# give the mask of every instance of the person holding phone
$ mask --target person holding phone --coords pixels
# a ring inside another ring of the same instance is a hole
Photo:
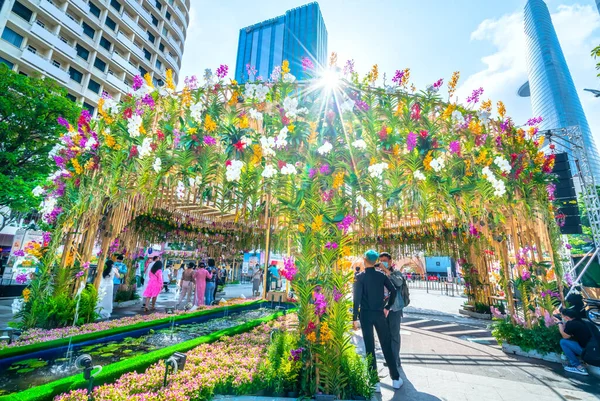
[[[592,338],[592,334],[584,321],[579,316],[577,310],[569,308],[562,308],[561,311],[562,320],[558,320],[558,326],[560,333],[563,338],[560,341],[560,345],[564,353],[568,360],[569,364],[564,367],[565,371],[586,376],[589,374],[579,359],[582,355],[588,343]]]

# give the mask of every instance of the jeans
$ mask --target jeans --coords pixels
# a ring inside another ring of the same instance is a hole
[[[392,353],[394,357],[396,362],[396,366],[400,366],[401,364],[400,354],[401,342],[400,328],[401,324],[402,316],[403,315],[402,310],[396,311],[390,311],[387,318],[387,320],[390,332]]]
[[[215,282],[208,282],[206,283],[205,296],[205,305],[211,305],[214,300],[214,298]]]
[[[186,303],[190,303],[193,296],[193,283],[190,281],[184,281],[186,280],[182,281],[182,287],[180,290],[180,294],[178,304],[181,303],[184,298],[188,299],[187,300]]]
[[[360,321],[366,353],[372,357],[371,363],[376,375],[378,371],[375,350],[374,328],[376,331],[392,380],[398,380],[400,376],[392,351],[389,327],[383,311],[361,311],[360,316]]]
[[[582,365],[578,357],[583,353],[583,350],[579,343],[573,340],[565,339],[564,338],[560,340],[560,345],[563,351],[569,362],[570,366],[575,367]]]

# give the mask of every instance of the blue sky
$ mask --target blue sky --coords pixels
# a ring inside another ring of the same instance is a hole
[[[381,70],[391,76],[396,69],[411,68],[411,80],[420,89],[442,77],[447,82],[453,71],[459,70],[461,74],[458,93],[462,100],[475,88],[482,86],[486,91],[483,97],[506,102],[508,112],[518,122],[524,122],[531,114],[529,100],[516,97],[516,89],[527,80],[523,34],[522,13],[525,0],[323,0],[319,2],[328,32],[328,51],[337,51],[339,60],[354,59],[358,71],[364,73],[376,62]],[[204,68],[216,68],[221,64],[229,64],[231,72],[235,67],[235,59],[239,29],[283,13],[287,10],[307,3],[306,0],[261,0],[257,1],[223,0],[191,0],[192,6],[181,75],[202,75]],[[600,15],[593,0],[546,0],[564,52],[597,143],[600,143],[600,100],[583,91],[584,87],[600,89],[600,79],[596,78],[595,64],[589,55],[592,48],[600,42]]]

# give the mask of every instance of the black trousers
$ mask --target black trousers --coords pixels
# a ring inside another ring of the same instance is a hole
[[[366,352],[366,354],[372,356],[372,369],[376,372],[378,372],[376,356],[375,355],[375,346],[374,329],[376,331],[392,380],[398,380],[400,376],[392,350],[390,331],[389,326],[383,311],[360,311],[360,320]]]

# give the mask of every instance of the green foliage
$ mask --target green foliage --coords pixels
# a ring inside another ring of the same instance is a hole
[[[40,201],[32,195],[32,189],[43,182],[48,174],[52,172],[54,161],[47,156],[65,129],[56,122],[59,116],[72,121],[79,115],[80,107],[66,97],[66,92],[55,80],[23,76],[8,69],[6,65],[0,64],[0,71],[0,142],[0,205],[11,209],[13,217],[24,213],[28,213],[38,206]]]
[[[361,396],[368,400],[372,400],[374,393],[374,386],[379,380],[377,376],[377,372],[373,372],[370,366],[369,358],[366,359],[357,353],[355,349],[350,349],[345,355],[342,361],[342,370],[348,379],[347,385],[343,390],[342,399],[352,399],[352,396]]]
[[[273,334],[273,341],[269,347],[267,363],[261,367],[262,373],[264,376],[264,383],[269,392],[276,395],[288,392],[299,392],[300,387],[299,378],[301,369],[303,365],[302,360],[295,361],[291,356],[291,350],[298,348],[298,338],[295,332],[291,332],[287,331],[283,332],[280,331]]]
[[[541,319],[537,322],[529,329],[525,327],[511,322],[510,319],[494,320],[492,334],[499,343],[506,343],[518,346],[525,351],[535,350],[543,354],[554,352],[561,353],[560,342],[561,336],[557,326],[546,327]]]
[[[592,50],[591,54],[594,59],[596,59],[600,58],[600,45],[598,45]],[[596,65],[596,69],[599,70],[600,70],[600,60]],[[600,77],[600,73],[598,73],[598,77]]]

